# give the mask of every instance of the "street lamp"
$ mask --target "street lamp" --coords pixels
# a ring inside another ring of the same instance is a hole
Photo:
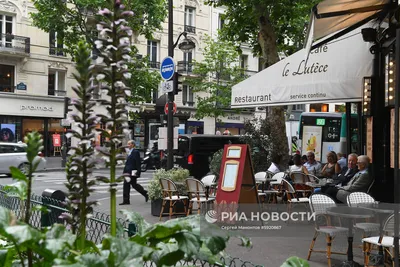
[[[168,0],[168,10],[169,14],[168,25],[168,56],[173,58],[174,54],[174,50],[178,44],[179,41],[182,35],[186,38],[179,44],[178,48],[184,52],[188,52],[195,48],[195,43],[191,40],[187,38],[187,33],[185,32],[181,33],[178,37],[177,41],[174,44],[173,39],[173,0]],[[175,90],[168,93],[168,109],[167,132],[167,149],[168,153],[167,162],[167,169],[173,169],[173,145],[174,141],[173,130],[174,125],[173,124],[173,107]],[[178,85],[174,84],[174,88]]]

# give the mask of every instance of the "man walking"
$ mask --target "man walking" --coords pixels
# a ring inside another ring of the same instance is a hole
[[[129,150],[123,172],[125,176],[123,187],[123,202],[119,205],[130,205],[130,185],[141,194],[145,197],[145,201],[148,202],[148,196],[147,192],[141,185],[137,183],[137,178],[140,178],[141,164],[139,151],[135,149],[135,144],[133,140],[129,140],[127,144]]]

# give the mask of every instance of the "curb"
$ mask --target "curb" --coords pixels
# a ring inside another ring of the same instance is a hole
[[[35,173],[39,173],[52,172],[61,171],[65,171],[65,167],[57,167],[53,168],[47,168],[43,170],[35,171]],[[107,170],[110,168],[98,168],[100,169],[93,168],[94,172],[96,170]],[[122,166],[116,166],[116,168],[121,169],[124,167]]]

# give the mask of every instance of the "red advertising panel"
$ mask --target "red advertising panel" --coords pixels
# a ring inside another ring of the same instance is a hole
[[[250,149],[248,145],[230,144],[232,145],[225,145],[221,166],[218,190],[216,197],[216,204],[243,204],[258,203],[258,195],[250,154]]]
[[[53,146],[56,147],[60,147],[61,145],[61,139],[60,134],[54,134],[52,135],[53,139]]]

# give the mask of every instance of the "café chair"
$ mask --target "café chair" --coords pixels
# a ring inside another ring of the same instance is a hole
[[[282,187],[285,193],[287,200],[288,208],[287,206],[288,212],[289,213],[290,213],[292,208],[292,204],[300,204],[309,203],[309,198],[307,197],[298,197],[298,194],[294,187],[293,187],[291,183],[284,179],[282,181]]]
[[[364,266],[369,266],[369,259],[371,250],[373,246],[382,247],[384,250],[385,254],[389,256],[392,261],[393,266],[395,266],[393,258],[395,254],[394,249],[394,213],[388,217],[384,223],[383,228],[383,236],[377,236],[367,237],[362,239],[363,244],[364,256]]]
[[[357,207],[358,204],[372,203],[376,202],[374,198],[366,193],[362,192],[353,192],[347,196],[347,202],[348,206],[353,207]],[[364,238],[371,235],[371,234],[376,233],[379,231],[379,227],[380,227],[379,223],[371,223],[367,221],[365,222],[359,222],[354,224],[354,228],[363,231],[363,238]]]
[[[187,215],[188,215],[192,212],[193,203],[197,202],[197,210],[199,215],[201,212],[201,207],[205,204],[207,208],[208,203],[212,203],[215,199],[214,197],[210,197],[206,194],[206,190],[204,184],[200,181],[196,179],[192,178],[188,178],[185,180],[186,182],[189,198],[189,206]]]
[[[187,207],[188,196],[180,196],[176,185],[172,180],[165,178],[160,178],[161,192],[162,190],[163,199],[162,206],[160,214],[160,222],[167,202],[168,204],[169,202],[169,219],[171,219],[172,215],[187,214],[187,210],[186,205]],[[174,211],[175,204],[181,201],[184,205],[184,213],[178,213]]]
[[[278,203],[278,196],[281,197],[283,196],[282,180],[284,180],[286,173],[284,172],[279,172],[275,174],[274,174],[271,179],[268,179],[270,186],[269,190],[272,195],[271,197],[272,197],[273,202]]]
[[[207,195],[210,196],[214,196],[215,198],[216,192],[216,175],[210,174],[211,175],[207,175],[202,178],[201,181],[204,185],[206,189]]]
[[[328,196],[323,194],[314,194],[310,196],[309,201],[311,212],[315,214],[315,231],[309,250],[307,260],[311,260],[310,259],[312,252],[321,253],[326,253],[328,261],[328,266],[331,267],[331,254],[347,255],[346,253],[338,252],[331,252],[331,246],[333,241],[336,236],[341,235],[347,235],[348,229],[344,227],[339,227],[331,225],[330,219],[326,212],[328,208],[336,207],[336,204],[334,200]],[[314,250],[315,242],[320,233],[325,234],[326,244],[326,250]],[[321,217],[325,219],[325,223],[321,226],[320,220],[317,219]]]
[[[309,182],[308,177],[305,173],[301,172],[291,172],[290,175],[290,177],[296,190],[296,192],[302,194],[302,196],[309,196],[313,192],[313,188],[305,183]]]

